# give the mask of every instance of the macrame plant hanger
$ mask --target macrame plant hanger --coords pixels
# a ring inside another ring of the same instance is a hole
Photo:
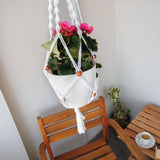
[[[81,67],[82,46],[82,42],[80,43],[78,59],[78,64],[76,63],[71,54],[65,42],[63,37],[60,33],[60,27],[59,25],[60,21],[58,3],[59,5],[59,0],[48,0],[49,2],[48,8],[49,14],[49,28],[50,40],[52,40],[53,18],[53,1],[54,3],[55,22],[56,26],[56,35],[54,39],[50,48],[50,51],[47,52],[47,54],[44,67],[44,72],[52,87],[60,100],[61,103],[67,108],[72,108],[75,110],[76,116],[78,133],[81,134],[85,133],[86,127],[85,129],[84,121],[85,117],[81,113],[79,108],[89,103],[97,96],[98,82],[98,78],[96,78],[95,56],[93,52],[89,49],[85,40],[79,27],[80,25],[80,21],[82,24],[82,18],[79,7],[78,0],[66,0],[68,7],[69,13],[71,20],[72,25],[74,24],[77,28],[77,33],[80,38],[84,43],[90,52],[93,57],[93,59],[94,67],[88,71],[82,72]],[[48,61],[51,53],[53,49],[56,44],[59,38],[61,42],[76,71],[75,75],[67,75],[62,76],[58,75],[54,75],[45,70],[45,68],[48,64]]]

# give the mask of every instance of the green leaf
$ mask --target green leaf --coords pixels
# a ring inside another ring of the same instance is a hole
[[[85,39],[89,49],[92,51],[97,51],[98,49],[98,48],[97,44],[96,39],[92,39],[92,38],[88,36],[84,36]]]
[[[91,54],[89,50],[86,46],[82,40],[82,58],[86,58],[90,56],[91,56]]]
[[[59,65],[57,69],[58,73],[58,75],[70,75],[74,73],[73,70],[73,68],[66,67],[63,65]]]
[[[48,42],[41,45],[41,46],[47,50],[48,51],[50,51],[50,48],[53,42],[53,40],[49,41]],[[57,46],[57,41],[52,51],[53,54],[60,55],[60,51],[59,53]]]
[[[41,45],[44,49],[45,48],[48,52],[49,51],[51,46],[53,42],[53,40],[49,41]]]
[[[64,40],[67,45],[70,43],[70,36],[63,36]]]
[[[83,71],[86,71],[92,68],[92,62],[87,59],[83,60],[83,58],[81,62],[81,67]]]
[[[64,58],[68,57],[66,50],[65,49],[60,52],[60,57]]]
[[[83,41],[82,42],[82,52],[87,53],[89,53],[89,50]]]
[[[62,50],[64,50],[64,46],[62,44],[60,39],[58,39],[57,42],[57,47],[60,53]],[[64,40],[67,45],[70,43],[70,37],[66,36],[63,36]]]
[[[48,65],[52,71],[53,71],[57,70],[57,66],[58,60],[56,57],[52,57],[54,58],[49,58],[48,63]]]
[[[59,75],[66,75],[73,74],[74,73],[74,69],[72,64],[71,63],[69,59],[66,59],[63,64],[57,66],[57,70]]]
[[[82,52],[82,58],[87,58],[91,56],[91,54],[89,52],[87,53]]]
[[[80,45],[80,41],[81,41],[78,35],[74,34],[71,36],[70,37],[70,43],[68,44],[68,48],[71,49],[79,49]]]
[[[72,56],[74,58],[78,59],[79,48],[77,49],[69,49]]]
[[[52,51],[54,53],[52,54],[60,55],[60,51],[59,53],[57,46],[57,41]]]
[[[102,68],[102,65],[100,63],[96,63],[96,68]]]
[[[60,53],[64,48],[59,38],[57,41],[57,47]]]

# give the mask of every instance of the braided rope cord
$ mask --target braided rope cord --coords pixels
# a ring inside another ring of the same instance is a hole
[[[53,23],[53,0],[48,0],[48,5],[49,19],[49,26],[48,24],[49,31],[50,41],[52,39],[52,35]]]
[[[78,11],[77,13],[78,13],[80,21],[81,24],[83,21],[81,14],[79,5],[78,0],[73,0],[75,3],[76,7]]]

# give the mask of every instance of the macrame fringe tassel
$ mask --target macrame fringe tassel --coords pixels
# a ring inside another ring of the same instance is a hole
[[[84,122],[85,117],[83,116],[79,108],[75,108],[74,111],[75,109],[76,117],[77,125],[78,133],[80,134],[84,134],[86,130]]]

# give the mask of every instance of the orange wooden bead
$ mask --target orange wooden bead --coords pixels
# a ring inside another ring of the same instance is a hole
[[[82,74],[82,72],[81,71],[77,71],[76,74],[77,76],[81,76]]]
[[[93,97],[96,97],[97,94],[95,93],[93,93]]]
[[[51,68],[48,66],[46,66],[45,70],[49,70]]]
[[[64,103],[65,99],[61,99],[60,102],[63,103]]]
[[[94,59],[98,58],[97,57],[95,53],[94,55]]]

